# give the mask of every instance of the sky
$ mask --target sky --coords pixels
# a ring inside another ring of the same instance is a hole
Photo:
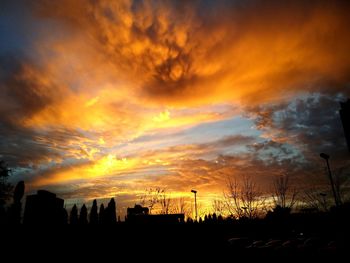
[[[115,197],[119,211],[137,202],[147,188],[163,187],[170,196],[192,198],[191,189],[197,189],[199,202],[208,207],[211,201],[223,195],[228,178],[240,179],[247,176],[254,179],[262,190],[268,191],[274,178],[286,173],[299,188],[314,187],[326,183],[325,165],[318,153],[325,152],[330,155],[333,171],[349,171],[350,162],[339,114],[340,103],[350,97],[350,22],[348,1],[216,1],[68,0],[8,1],[0,2],[0,158],[6,161],[13,171],[11,182],[25,181],[27,195],[39,189],[48,189],[66,200],[66,204],[89,202],[96,198],[102,201]]]

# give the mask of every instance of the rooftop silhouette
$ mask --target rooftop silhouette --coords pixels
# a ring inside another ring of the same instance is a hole
[[[28,195],[26,199],[26,203],[24,213],[23,224],[62,224],[66,223],[66,215],[64,207],[64,200],[56,197],[56,194],[50,192],[45,190],[38,190],[36,195]]]
[[[149,214],[149,210],[147,207],[143,207],[140,205],[135,204],[134,208],[127,208],[127,216],[125,221],[129,223],[161,223],[166,224],[181,223],[185,222],[185,216],[183,213],[171,214]]]

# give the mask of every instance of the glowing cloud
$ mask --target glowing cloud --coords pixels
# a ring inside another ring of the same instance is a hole
[[[222,191],[227,176],[241,176],[244,172],[253,176],[265,186],[270,174],[292,171],[296,177],[309,171],[318,171],[314,152],[325,148],[338,158],[335,162],[344,164],[343,155],[345,147],[338,128],[336,113],[339,101],[349,96],[350,70],[350,29],[349,3],[345,1],[211,1],[113,1],[103,0],[91,1],[77,0],[43,1],[4,4],[4,17],[0,17],[0,24],[5,26],[11,34],[1,36],[0,51],[0,158],[7,160],[16,171],[15,179],[24,179],[33,187],[50,187],[68,196],[87,195],[86,184],[93,184],[95,197],[98,188],[107,195],[111,193],[135,194],[147,186],[160,185],[172,190],[174,194],[185,193],[191,185],[210,196]],[[308,132],[317,131],[320,126],[328,140],[313,135],[319,144],[316,148]],[[320,111],[330,124],[324,125],[316,116]],[[69,194],[71,185],[80,185]],[[300,117],[300,111],[311,114]]]

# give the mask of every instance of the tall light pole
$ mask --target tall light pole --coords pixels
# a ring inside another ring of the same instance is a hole
[[[326,160],[327,167],[330,181],[331,185],[334,198],[336,206],[338,207],[339,203],[339,202],[335,188],[332,176],[330,167],[329,162],[329,160],[330,156],[324,153],[322,153],[321,152],[320,157]]]
[[[196,195],[197,191],[192,189],[191,192],[194,193],[195,201],[195,219],[197,222],[197,217],[198,215],[197,210],[197,206]]]

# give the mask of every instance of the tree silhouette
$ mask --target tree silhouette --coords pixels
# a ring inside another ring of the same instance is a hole
[[[165,195],[163,195],[165,193],[165,189],[159,188],[161,187],[155,187],[157,188],[152,188],[146,189],[145,194],[141,196],[140,200],[140,204],[143,206],[145,206],[146,205],[149,209],[149,213],[152,214],[152,211],[155,206],[160,202],[162,196],[162,194],[165,198]],[[166,197],[165,200],[166,202]]]
[[[295,204],[296,202],[297,192],[295,188],[291,190],[289,183],[289,176],[287,175],[283,175],[274,179],[274,184],[273,198],[275,206],[275,207],[279,207],[286,210],[291,210]]]
[[[76,204],[74,204],[70,213],[70,224],[73,225],[77,225],[78,223],[78,210]]]
[[[21,222],[21,215],[22,205],[21,200],[24,194],[25,186],[23,181],[19,181],[21,182],[18,182],[15,188],[13,198],[13,203],[9,209],[8,213],[9,223],[16,224],[20,224]]]
[[[217,222],[220,223],[222,223],[224,220],[221,214],[220,216],[219,214]]]
[[[212,202],[212,208],[213,212],[219,215],[225,215],[227,211],[227,208],[224,200],[218,199],[214,199]]]
[[[98,223],[98,211],[96,198],[93,202],[93,203],[90,213],[90,224],[95,225],[99,224]]]
[[[233,215],[239,218],[247,218],[252,219],[258,217],[262,209],[265,205],[265,200],[262,196],[257,187],[256,183],[249,177],[244,177],[240,184],[237,180],[229,180],[227,184],[228,192],[224,194],[226,201],[226,205],[229,212]]]
[[[5,210],[5,206],[6,202],[11,196],[12,191],[13,187],[10,183],[7,182],[9,176],[11,172],[4,160],[0,160],[0,223],[5,221],[5,214],[6,216]]]
[[[190,217],[188,217],[186,221],[186,223],[191,224],[193,223],[193,219]]]
[[[105,209],[103,204],[100,205],[99,214],[99,224],[104,224],[105,222]]]
[[[88,224],[87,217],[87,209],[84,203],[80,211],[79,220],[79,224],[82,225],[86,225]]]
[[[217,223],[217,217],[216,213],[213,213],[212,217],[212,221],[215,223]]]
[[[66,209],[64,208],[62,208],[62,224],[66,225],[67,223],[68,225],[68,213]]]
[[[177,213],[186,214],[188,209],[187,205],[186,207],[185,198],[183,197],[181,197],[179,198],[175,200],[174,200],[172,208],[173,213]]]
[[[172,199],[168,196],[164,188],[160,193],[159,196],[159,202],[161,206],[161,214],[169,214],[170,210],[171,202],[172,204]]]
[[[105,212],[105,223],[108,224],[115,224],[116,222],[116,206],[114,198],[111,198],[110,202],[109,202]]]
[[[322,188],[323,189],[318,189],[314,187],[303,192],[302,200],[304,204],[304,208],[303,209],[309,210],[322,211],[326,212],[329,211],[330,206],[329,201],[327,197],[327,190]]]
[[[204,222],[207,223],[208,223],[208,216],[206,214],[204,217]]]

